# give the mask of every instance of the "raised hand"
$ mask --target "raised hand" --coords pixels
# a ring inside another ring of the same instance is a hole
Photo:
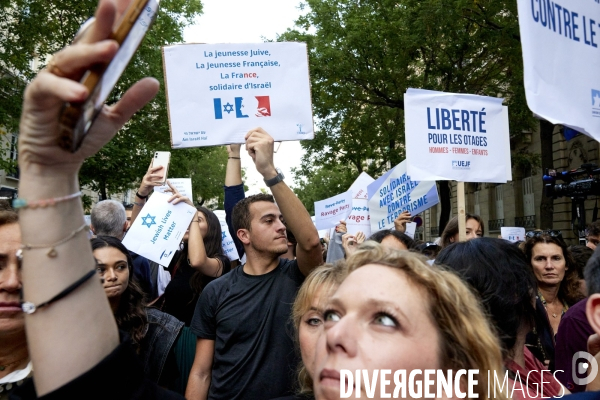
[[[411,216],[410,212],[406,211],[403,211],[394,221],[394,225],[396,230],[403,233],[406,231],[406,224],[411,221]]]
[[[274,140],[268,133],[261,128],[255,128],[247,133],[245,137],[247,150],[254,162],[257,170],[266,179],[270,179],[276,176],[277,172],[274,166],[273,156],[274,152]]]

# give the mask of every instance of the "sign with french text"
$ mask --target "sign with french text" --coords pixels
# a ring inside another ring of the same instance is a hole
[[[467,182],[485,182],[506,183],[508,179],[510,150],[507,146],[509,134],[503,112],[502,99],[498,98],[465,94],[454,94],[409,88],[404,97],[405,111],[406,160],[408,161],[408,173],[414,180],[453,180]]]
[[[525,237],[525,228],[521,227],[501,227],[501,235],[502,239],[504,239],[514,243],[517,242],[526,240]]]
[[[165,193],[155,192],[144,206],[128,231],[122,242],[127,249],[161,265],[168,266],[180,244],[192,220],[197,212],[196,208],[184,203],[173,204],[167,202],[171,195]]]
[[[333,228],[338,225],[340,220],[344,220],[350,213],[352,209],[352,191],[348,191],[341,194],[337,195],[325,200],[314,202],[315,216],[315,224],[317,229],[320,230]]]
[[[226,220],[226,214],[224,210],[215,210],[214,213],[218,218],[221,226],[222,242],[222,247],[224,251],[228,258],[232,261],[239,259],[239,255],[233,239],[230,234]]]
[[[249,130],[259,126],[263,128],[277,141],[312,139],[314,135],[307,48],[305,43],[289,42],[251,44],[186,44],[163,47],[163,59],[172,147],[179,148],[221,145],[233,143],[244,143],[244,137]]]
[[[192,182],[191,178],[169,178],[168,182],[178,190],[181,195],[188,198],[193,201],[192,192]],[[154,189],[155,192],[165,193],[165,191],[170,189],[168,185],[164,184],[166,185],[160,186],[155,186]],[[166,193],[170,194],[170,192],[166,192]]]
[[[532,112],[554,124],[561,124],[594,138],[600,140],[600,55],[600,2],[596,0],[569,0],[549,1],[517,0],[524,69],[524,81],[527,103]]]
[[[438,204],[439,200],[436,181],[415,181],[407,174],[407,164],[406,160],[387,172],[368,186],[368,194],[369,198],[368,203],[370,215],[371,229],[372,233],[385,229],[390,229],[394,228],[394,220],[404,211],[408,211],[414,216]]]
[[[351,234],[355,234],[362,231],[368,239],[371,233],[369,206],[368,205],[368,185],[375,181],[373,178],[365,172],[362,172],[349,189],[352,193],[352,210],[346,220],[346,224],[347,232]]]

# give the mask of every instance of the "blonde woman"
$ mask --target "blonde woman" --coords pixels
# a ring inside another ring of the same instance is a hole
[[[340,387],[343,378],[346,383],[346,390],[358,390],[357,380],[352,385],[342,370],[361,371],[372,379],[375,371],[390,370],[391,385],[387,387],[387,395],[394,391],[394,372],[405,370],[407,379],[411,371],[422,370],[456,371],[473,369],[480,370],[471,390],[481,399],[508,397],[497,388],[494,394],[493,379],[494,373],[502,380],[504,374],[501,350],[497,339],[489,325],[477,300],[470,290],[454,273],[427,264],[423,257],[409,252],[393,250],[368,241],[347,260],[348,274],[330,300],[324,312],[325,332],[320,338],[317,347],[314,386],[316,400],[342,399]],[[360,384],[361,398],[385,398],[381,379],[376,379],[371,395],[367,397],[366,384]],[[468,383],[464,376],[459,381],[459,389],[465,391]],[[488,370],[492,378],[491,389],[488,393]],[[431,390],[436,393],[438,388],[434,386]]]

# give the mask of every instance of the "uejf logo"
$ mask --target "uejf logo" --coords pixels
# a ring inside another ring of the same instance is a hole
[[[455,169],[466,170],[470,169],[470,161],[460,160],[456,161],[452,161],[452,169]]]
[[[574,354],[572,360],[572,377],[575,384],[584,386],[593,381],[596,377],[598,373],[598,364],[595,358],[590,354],[584,351],[579,351]],[[584,378],[579,378],[579,376],[585,375],[587,372],[587,376]],[[583,359],[587,361],[577,363]]]
[[[592,106],[592,116],[595,117],[600,117],[600,90],[592,89],[591,88]]]

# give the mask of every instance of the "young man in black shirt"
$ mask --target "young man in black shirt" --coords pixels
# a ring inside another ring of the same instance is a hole
[[[298,289],[307,274],[322,263],[321,247],[318,234],[307,211],[283,180],[283,175],[275,169],[273,161],[273,139],[260,127],[246,134],[246,147],[258,171],[271,189],[273,196],[261,194],[244,199],[235,206],[233,213],[234,230],[244,246],[247,263],[207,285],[198,301],[191,328],[198,338],[196,354],[185,396],[189,400],[219,399],[271,399],[291,393],[295,382],[295,372],[298,360],[294,350],[292,328],[289,323],[291,307]],[[287,251],[286,227],[283,222],[284,218],[297,240],[297,260],[279,259]]]

